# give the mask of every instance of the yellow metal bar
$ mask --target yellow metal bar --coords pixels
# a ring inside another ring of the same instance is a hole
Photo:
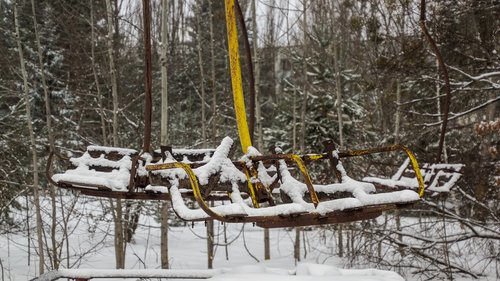
[[[260,208],[260,204],[258,202],[255,188],[251,180],[251,177],[249,169],[247,168],[245,163],[242,163],[242,165],[245,175],[247,179],[247,184],[252,202],[252,203],[255,208]]]
[[[394,151],[401,150],[405,152],[409,158],[416,176],[419,187],[418,189],[418,193],[421,198],[423,197],[425,191],[424,180],[421,173],[417,160],[414,154],[410,149],[403,145],[399,144],[396,144],[385,147],[367,149],[361,150],[351,150],[344,152],[339,153],[339,157],[363,156],[364,155],[376,153]]]
[[[239,53],[237,30],[235,12],[234,8],[235,4],[235,0],[225,0],[226,23],[227,27],[228,45],[231,76],[235,113],[237,121],[238,132],[243,153],[247,153],[248,147],[252,145],[246,116],[246,112],[244,100]]]
[[[317,194],[314,189],[310,176],[304,162],[300,156],[292,153],[291,158],[297,165],[297,166],[303,175],[304,179],[310,195],[311,200],[315,207],[317,207],[319,203],[319,200]]]
[[[409,158],[417,178],[418,184],[419,186],[418,193],[421,199],[423,197],[425,189],[424,184],[424,180],[422,176],[421,172],[419,168],[419,165],[414,154],[411,150],[406,147],[402,145],[399,146],[405,151]]]
[[[188,164],[180,162],[174,162],[170,163],[164,163],[160,164],[146,165],[146,171],[153,171],[167,169],[180,168],[184,170],[187,174],[193,191],[193,194],[200,208],[212,218],[221,221],[227,221],[225,217],[213,211],[207,204],[204,200],[200,189],[198,183],[196,176],[191,168]]]

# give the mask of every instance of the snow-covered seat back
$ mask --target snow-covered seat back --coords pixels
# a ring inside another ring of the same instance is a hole
[[[82,156],[78,157],[70,158],[70,162],[73,168],[69,169],[62,173],[57,173],[52,176],[52,180],[59,185],[65,185],[68,187],[94,189],[116,191],[127,191],[131,183],[132,159],[138,155],[138,151],[130,149],[100,146],[88,146],[86,151]]]
[[[462,176],[461,171],[465,165],[461,164],[456,164],[440,163],[436,164],[426,163],[421,163],[420,168],[425,185],[427,190],[432,192],[443,193],[449,192],[450,190]],[[418,183],[413,169],[409,167],[410,160],[406,159],[395,174],[389,179],[376,176],[371,176],[363,178],[363,181],[372,183],[381,188],[390,189],[406,188],[407,189],[418,189]]]

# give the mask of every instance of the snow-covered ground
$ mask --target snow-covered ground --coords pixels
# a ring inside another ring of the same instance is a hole
[[[297,264],[294,258],[293,247],[296,232],[292,229],[274,229],[270,231],[271,245],[271,260],[264,261],[264,251],[263,230],[250,224],[222,224],[215,222],[215,240],[216,246],[213,267],[218,270],[212,280],[257,280],[261,281],[296,280],[332,280],[336,281],[351,280],[405,280],[398,273],[359,266],[361,268],[347,268],[347,262],[336,255],[337,250],[336,239],[332,231],[327,238],[324,232],[316,230],[304,231],[301,243],[301,261]],[[94,269],[113,269],[115,265],[113,241],[113,223],[109,214],[104,215],[102,211],[109,207],[108,201],[82,197],[64,196],[65,215],[71,209],[75,210],[69,217],[67,229],[70,234],[69,244],[64,244],[61,250],[64,257],[69,253],[70,258],[61,260],[62,268]],[[38,275],[38,260],[35,241],[36,233],[34,229],[33,210],[26,212],[20,212],[15,218],[21,226],[27,221],[26,216],[30,217],[30,233],[22,226],[17,230],[2,230],[0,237],[0,257],[3,280],[29,280]],[[206,228],[203,222],[192,225],[171,227],[169,234],[169,246],[170,268],[177,270],[198,270],[207,268]],[[160,228],[154,214],[159,208],[156,203],[150,203],[148,208],[144,207],[142,215],[133,242],[128,245],[126,256],[126,269],[160,269]],[[59,206],[58,242],[62,239],[62,217]],[[44,220],[49,223],[49,213],[45,212]],[[46,198],[42,205],[47,206],[49,202]],[[46,224],[46,229],[50,230],[50,225]],[[50,237],[45,240],[50,244]]]
[[[263,257],[264,249],[262,229],[250,225],[234,224],[227,225],[226,235],[227,243],[224,238],[224,226],[216,223],[216,235],[215,239],[217,244],[214,260],[214,268],[223,269],[213,280],[364,280],[405,280],[394,272],[375,270],[349,270],[341,269],[341,261],[333,257],[320,259],[318,253],[308,253],[304,261],[296,267],[293,255],[293,241],[295,233],[291,230],[277,229],[271,231],[271,260],[264,261]],[[191,227],[172,227],[169,233],[169,248],[170,264],[172,269],[207,269],[206,229],[203,223],[198,223]],[[106,236],[107,228],[106,224],[98,227],[104,231],[99,235],[91,235],[83,224],[71,235],[70,249],[74,254],[89,252],[78,262],[79,257],[74,256],[70,262],[77,262],[77,268],[86,269],[111,269],[115,267],[114,258],[113,240],[111,235]],[[5,280],[28,280],[37,275],[37,258],[35,252],[34,245],[31,245],[31,255],[28,254],[28,240],[25,233],[20,234],[5,234],[0,239],[0,257],[3,263]],[[127,249],[126,269],[160,269],[160,245],[158,224],[150,217],[144,217],[133,242]],[[305,232],[305,239],[311,242],[314,238],[315,232]],[[338,279],[330,279],[334,275]],[[92,249],[97,242],[97,247]],[[229,244],[226,249],[225,244]],[[253,256],[260,261],[255,260]]]

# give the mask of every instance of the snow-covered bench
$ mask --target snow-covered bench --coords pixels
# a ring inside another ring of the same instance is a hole
[[[131,190],[134,186],[134,180],[138,158],[138,152],[132,149],[118,148],[114,147],[96,146],[87,146],[87,150],[82,156],[78,157],[70,158],[71,168],[62,173],[56,173],[50,177],[57,185],[61,185],[70,188],[94,189],[104,191],[112,191],[123,192]]]
[[[420,199],[419,194],[410,190],[406,190],[377,194],[374,184],[359,182],[348,177],[339,160],[337,166],[342,182],[328,185],[312,185],[308,179],[303,183],[295,179],[290,173],[286,160],[295,159],[297,166],[301,166],[300,156],[285,155],[281,156],[275,156],[278,165],[274,166],[274,175],[268,174],[268,170],[261,161],[252,161],[260,155],[254,148],[249,149],[249,153],[238,162],[232,162],[229,156],[233,142],[230,138],[225,138],[216,150],[210,160],[204,165],[194,168],[169,157],[156,164],[147,166],[153,180],[152,185],[146,188],[157,191],[167,192],[171,195],[174,210],[180,218],[187,220],[205,220],[213,218],[228,222],[255,222],[259,225],[267,227],[281,227],[291,225],[304,225],[334,223],[343,222],[376,217],[384,211],[415,202]],[[260,182],[266,189],[275,183],[279,177],[279,186],[275,186],[291,201],[279,205],[266,204],[259,206],[257,200],[244,199],[242,193],[252,194],[252,187],[249,182],[255,187]],[[210,207],[206,200],[213,192],[226,192],[229,200],[214,207]],[[319,202],[316,192],[328,194],[341,193],[350,195],[346,197]],[[192,193],[197,203],[199,208],[191,208],[186,205],[183,199],[185,193]],[[248,172],[254,167],[254,173]],[[305,171],[304,178],[308,177]],[[337,154],[332,156],[338,158]]]
[[[461,164],[453,164],[437,163],[439,164],[421,163],[420,168],[426,189],[425,190],[440,193],[445,192],[449,192],[450,190],[462,176],[461,171],[465,165]],[[395,174],[389,179],[376,176],[364,177],[361,181],[372,183],[382,188],[389,189],[412,189],[416,190],[418,188],[418,184],[414,170],[409,167],[410,160],[406,159]]]

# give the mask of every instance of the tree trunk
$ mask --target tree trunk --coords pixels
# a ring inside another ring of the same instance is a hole
[[[306,43],[307,41],[307,13],[306,9],[308,1],[304,0],[303,5],[303,62],[302,60],[303,66],[303,97],[301,111],[301,135],[299,140],[301,153],[305,153],[306,124],[307,103],[308,97],[307,91],[308,91],[307,65],[307,49],[308,47]],[[295,231],[295,235],[294,252],[295,262],[300,261],[300,234],[301,228],[296,226]]]
[[[393,142],[396,143],[396,144],[400,142],[400,129],[401,111],[400,107],[401,99],[401,88],[400,81],[398,78],[396,81],[396,107],[397,105],[396,112],[395,120],[394,137],[395,141]]]
[[[169,145],[168,126],[168,71],[168,59],[167,55],[168,49],[168,0],[162,0],[162,5],[161,42],[162,42],[161,51],[161,110],[160,139],[161,145]]]
[[[294,257],[295,263],[300,262],[301,259],[300,254],[300,239],[301,229],[300,227],[296,227],[295,229],[295,233],[294,250]]]
[[[303,97],[301,111],[301,128],[300,147],[301,153],[305,153],[305,148],[306,126],[306,119],[307,107],[308,95],[307,93],[308,89],[307,66],[307,59],[308,47],[306,43],[307,41],[307,13],[306,9],[307,5],[307,0],[304,0],[303,5],[303,62],[302,60],[303,66]]]
[[[162,44],[161,49],[161,122],[160,126],[161,128],[160,139],[161,145],[169,145],[168,124],[168,78],[167,74],[168,66],[168,59],[167,55],[168,47],[168,0],[162,0],[161,35]],[[163,202],[161,205],[161,211],[160,215],[161,219],[161,237],[160,242],[161,264],[161,268],[165,269],[169,269],[168,242],[168,230],[169,226],[168,222],[169,212],[168,214],[169,206],[168,202]]]
[[[334,65],[336,74],[335,77],[336,83],[335,81],[336,95],[336,106],[338,118],[338,123],[339,129],[338,127],[339,139],[339,149],[344,147],[343,130],[343,121],[342,114],[343,116],[342,103],[342,90],[339,61],[339,53],[340,51],[338,47],[338,43],[334,43]]]
[[[207,148],[207,136],[206,121],[205,98],[205,88],[204,83],[205,77],[204,72],[202,52],[201,33],[200,21],[201,15],[201,7],[197,6],[196,16],[197,36],[197,43],[198,63],[200,74],[200,80],[201,96],[202,102],[201,100],[202,128],[202,140],[203,148]]]
[[[438,60],[436,58],[436,71],[437,69],[436,78],[436,108],[438,117],[438,121],[442,121],[441,114],[442,114],[441,109],[441,100],[439,97],[441,94],[440,87],[441,87],[440,83],[439,64]],[[446,140],[444,139],[442,143],[442,149],[444,162],[446,163],[448,162],[448,158],[446,146]]]
[[[394,139],[395,139],[394,143],[398,144],[400,141],[400,125],[401,113],[400,109],[401,97],[401,90],[400,81],[398,78],[396,81],[396,107],[397,105],[395,123],[394,135]],[[397,209],[395,212],[396,228],[399,233],[401,230],[401,220],[400,213]],[[398,240],[402,242],[403,238],[402,234],[398,234]],[[403,254],[404,249],[402,247],[398,247],[401,254]]]
[[[98,106],[99,108],[99,113],[101,124],[101,130],[103,145],[107,145],[108,143],[105,114],[103,104],[103,96],[100,89],[95,60],[95,38],[94,23],[94,19],[93,0],[89,0],[90,6],[90,13],[91,35],[91,59],[93,75],[96,86]]]
[[[214,221],[211,219],[206,221],[207,233],[207,265],[208,269],[212,269],[213,268],[214,250]]]
[[[106,0],[107,20],[108,31],[107,42],[110,71],[112,95],[113,111],[113,146],[119,146],[118,135],[118,102],[117,81],[116,70],[114,62],[114,56],[113,49],[114,51],[113,36],[113,13],[111,4],[111,0]],[[115,233],[114,237],[116,268],[124,268],[125,260],[125,249],[124,234],[122,220],[123,216],[122,203],[121,199],[116,199],[116,208],[113,207],[112,199],[110,200],[114,219]]]
[[[262,115],[260,103],[259,99],[260,89],[260,63],[258,49],[258,36],[256,8],[256,0],[252,0],[251,5],[252,19],[252,38],[253,56],[255,76],[255,104],[256,120],[257,136],[256,145],[257,149],[262,151],[264,148],[262,126]],[[265,261],[270,259],[270,250],[269,229],[264,227],[264,257]]]
[[[109,200],[113,219],[115,231],[114,236],[115,257],[116,267],[118,269],[123,269],[125,262],[125,254],[124,250],[125,246],[124,239],[122,219],[123,218],[122,203],[121,199],[116,199],[116,207],[112,199]]]
[[[114,61],[113,26],[113,13],[111,4],[111,0],[106,0],[107,18],[108,34],[107,39],[108,55],[110,71],[111,85],[112,92],[113,114],[113,146],[119,146],[118,133],[118,94],[117,90],[118,86],[117,80],[116,69]]]
[[[161,254],[161,268],[164,269],[168,269],[169,267],[168,243],[168,226],[169,228],[168,219],[168,210],[169,206],[167,202],[163,202],[161,206],[161,239],[160,244],[161,250],[160,248]]]
[[[37,52],[43,89],[44,93],[45,104],[46,114],[46,124],[48,132],[49,150],[52,154],[55,150],[54,137],[52,131],[52,124],[49,92],[46,80],[43,60],[43,56],[37,24],[35,1],[31,0],[32,11],[33,17],[33,22]],[[57,214],[56,209],[56,194],[55,187],[49,183],[48,184],[51,200],[51,247],[52,255],[48,256],[53,258],[51,258],[52,269],[56,270],[59,268],[58,251],[58,247],[56,239]]]
[[[339,257],[343,257],[344,255],[344,246],[343,241],[344,243],[343,234],[343,225],[341,224],[339,224],[337,229],[338,233],[338,255]]]
[[[256,8],[256,0],[252,0],[251,8],[252,10],[252,18],[255,20],[252,20],[252,29],[253,33],[252,38],[253,52],[253,56],[255,76],[255,95],[256,109],[255,107],[256,115],[257,140],[256,144],[259,150],[264,150],[262,118],[261,106],[259,98],[260,96],[260,62],[258,48],[258,34]]]
[[[45,267],[43,234],[42,233],[43,227],[41,215],[41,211],[39,193],[38,157],[36,149],[35,135],[32,123],[31,108],[31,103],[29,98],[28,83],[28,79],[23,52],[23,47],[21,41],[17,7],[14,2],[14,17],[16,34],[15,35],[21,69],[21,73],[23,78],[23,96],[25,101],[26,111],[26,117],[31,147],[33,171],[33,188],[34,200],[36,215],[37,241],[38,245],[39,265],[39,273],[43,275]]]
[[[212,145],[215,146],[217,145],[217,120],[218,115],[217,110],[217,94],[216,87],[215,52],[214,42],[213,11],[213,0],[209,0],[208,3],[210,21],[209,19],[210,41],[210,57],[211,55],[210,64],[210,68],[211,68],[210,72],[211,77],[212,97],[212,133],[211,131],[212,139]]]

